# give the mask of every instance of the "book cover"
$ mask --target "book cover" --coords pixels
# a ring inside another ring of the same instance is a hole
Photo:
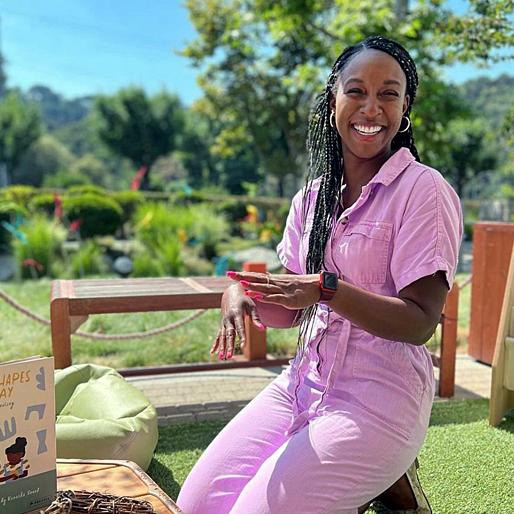
[[[54,500],[56,492],[56,455],[54,371],[53,358],[31,358],[23,360],[0,363],[0,513],[5,514],[20,514],[46,507]]]

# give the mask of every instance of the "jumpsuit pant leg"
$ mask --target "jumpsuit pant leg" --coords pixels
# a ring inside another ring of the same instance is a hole
[[[255,475],[261,466],[286,440],[286,432],[291,422],[293,397],[287,392],[287,385],[289,381],[284,372],[262,391],[225,426],[208,447],[197,462],[183,484],[176,503],[187,514],[228,514],[245,486]]]
[[[422,414],[413,427],[411,437],[403,437],[354,404],[344,402],[336,409],[311,418],[308,423],[291,436],[284,435],[291,423],[292,397],[287,391],[287,380],[280,376],[243,409],[220,433],[206,450],[186,480],[177,500],[179,507],[189,514],[357,514],[358,507],[384,491],[400,477],[414,460],[422,445],[426,432],[432,399],[429,394],[424,395]]]

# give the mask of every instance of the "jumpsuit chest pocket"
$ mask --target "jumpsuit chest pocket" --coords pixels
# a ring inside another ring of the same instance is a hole
[[[342,260],[340,269],[356,283],[365,284],[383,284],[386,280],[389,250],[392,232],[392,223],[377,221],[361,221],[347,227],[346,231],[340,236],[337,243],[339,260]]]

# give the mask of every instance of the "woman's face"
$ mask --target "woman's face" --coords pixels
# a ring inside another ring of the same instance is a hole
[[[331,107],[335,112],[336,126],[341,138],[343,153],[350,152],[358,158],[369,159],[390,152],[391,141],[398,131],[404,113],[408,106],[409,98],[406,94],[406,77],[398,62],[391,56],[379,50],[366,49],[354,56],[339,76],[336,95],[332,98]]]
[[[15,465],[19,463],[23,459],[24,453],[25,452],[13,452],[7,454],[7,459],[10,465]]]

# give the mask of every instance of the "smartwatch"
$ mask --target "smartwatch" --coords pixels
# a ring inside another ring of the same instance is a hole
[[[330,301],[334,296],[337,290],[338,286],[338,275],[335,273],[325,271],[321,271],[320,276],[320,288],[321,294],[318,303],[324,304]]]

